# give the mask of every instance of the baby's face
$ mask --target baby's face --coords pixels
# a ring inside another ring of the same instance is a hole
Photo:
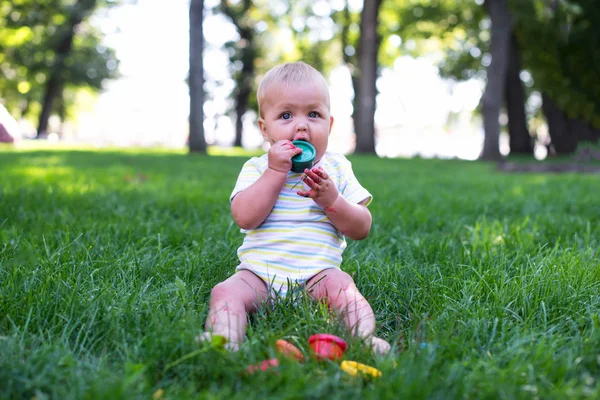
[[[315,162],[321,159],[327,148],[329,136],[334,117],[330,116],[327,89],[318,83],[311,82],[300,86],[293,86],[275,85],[269,89],[261,106],[263,117],[258,121],[261,132],[265,140],[272,144],[280,140],[306,140],[315,147],[316,153]]]

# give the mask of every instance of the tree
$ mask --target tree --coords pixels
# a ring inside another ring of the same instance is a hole
[[[417,5],[400,9],[401,23],[398,33],[405,39],[414,39],[427,44],[415,47],[413,54],[420,55],[425,47],[432,48],[445,54],[438,66],[443,77],[459,80],[464,80],[476,77],[487,77],[486,90],[480,104],[484,119],[485,141],[483,156],[490,159],[500,159],[499,141],[500,125],[496,122],[502,106],[506,107],[511,152],[533,155],[532,139],[529,132],[525,107],[525,89],[520,77],[521,68],[520,46],[514,38],[514,27],[506,1],[487,0],[484,7],[479,6],[470,0],[441,0],[436,3],[424,0]],[[492,41],[496,39],[492,49],[490,43],[489,25],[491,25]],[[491,49],[502,54],[490,57]]]
[[[56,99],[62,96],[62,92],[65,82],[63,76],[63,72],[66,60],[71,52],[76,29],[82,22],[87,17],[93,12],[96,7],[96,0],[78,0],[71,8],[69,12],[67,24],[57,36],[58,39],[54,48],[55,57],[49,69],[49,77],[46,83],[41,112],[39,118],[37,133],[38,137],[45,135],[47,133],[48,121]]]
[[[481,100],[485,134],[481,159],[497,161],[502,158],[499,148],[499,137],[500,131],[499,116],[504,97],[508,67],[508,60],[510,53],[511,21],[507,0],[487,0],[486,4],[491,20],[491,39],[490,48],[491,62],[487,70],[487,83]]]
[[[356,134],[356,147],[355,151],[359,153],[368,153],[375,154],[375,123],[374,118],[375,114],[377,90],[376,86],[378,63],[378,53],[380,40],[377,33],[378,21],[378,15],[382,0],[364,1],[363,9],[361,13],[361,30],[358,50],[359,68],[359,79],[358,92],[354,95],[358,97],[358,124]]]
[[[520,77],[521,69],[521,63],[519,46],[515,35],[513,31],[510,38],[510,50],[508,60],[508,68],[505,87],[506,110],[508,118],[509,145],[511,154],[533,155],[533,141],[527,126],[527,118],[524,106],[525,102],[525,95],[523,83]]]
[[[392,32],[387,23],[381,24],[380,19],[386,3],[389,9],[396,8],[392,1],[385,3],[381,0],[365,1],[359,15],[351,11],[349,1],[345,0],[343,9],[332,16],[340,28],[339,37],[343,62],[349,68],[354,93],[352,117],[356,136],[356,153],[375,153],[375,117],[377,90],[376,83],[380,73],[380,65],[391,65],[396,57],[386,58],[380,54],[381,44]],[[399,54],[394,50],[394,55]],[[387,10],[389,16],[391,10]]]
[[[189,126],[189,138],[188,143],[190,153],[206,153],[206,144],[203,125],[204,119],[204,91],[203,87],[204,83],[203,51],[204,47],[203,26],[204,4],[204,0],[191,0],[189,11],[190,32],[189,51],[189,83],[190,103]]]
[[[97,8],[111,6],[114,2],[101,0],[89,0],[76,2],[60,0],[23,0],[18,2],[4,3],[0,10],[0,68],[3,72],[0,76],[0,96],[10,112],[23,118],[30,115],[38,117],[38,133],[43,134],[47,129],[47,121],[51,113],[58,113],[62,121],[69,114],[68,110],[76,106],[73,93],[83,88],[89,88],[95,92],[101,89],[103,80],[118,77],[118,61],[113,50],[101,45],[103,34],[85,20]]]
[[[255,92],[254,88],[255,64],[260,52],[260,44],[255,35],[255,29],[256,21],[252,17],[254,6],[252,0],[243,0],[234,5],[228,0],[221,0],[219,9],[226,15],[235,27],[240,37],[238,41],[228,43],[227,46],[233,50],[231,59],[232,65],[236,67],[234,70],[233,77],[236,83],[234,95],[235,122],[235,135],[234,146],[242,147],[243,117],[248,109],[251,95]]]
[[[234,146],[242,146],[243,117],[249,109],[257,111],[256,93],[258,77],[276,64],[301,60],[307,62],[327,76],[335,64],[336,51],[332,51],[332,40],[320,37],[322,27],[324,31],[333,26],[330,16],[317,15],[313,12],[314,2],[309,0],[288,1],[284,0],[275,3],[262,0],[245,0],[237,1],[221,0],[217,9],[229,19],[236,29],[239,36],[237,40],[225,44],[229,51],[232,76],[235,82],[235,88],[233,92],[235,121],[236,132]],[[284,42],[281,37],[286,37]]]
[[[351,27],[359,27],[359,24],[354,22],[354,18],[349,8],[349,2],[346,0],[344,3],[344,7],[338,18],[338,23],[341,27],[340,38],[343,61],[350,71],[352,87],[354,92],[352,118],[355,132],[359,131],[360,124],[359,119],[361,114],[358,112],[359,108],[359,96],[357,95],[359,91],[359,76],[358,55],[356,50],[360,37],[360,30],[356,29],[352,30]]]
[[[597,1],[589,0],[551,1],[533,0],[528,2],[514,2],[512,9],[517,23],[517,36],[523,51],[524,66],[531,71],[534,81],[533,87],[542,94],[544,114],[548,123],[552,149],[557,154],[569,154],[575,151],[579,143],[583,141],[597,142],[600,138],[600,66],[600,11],[597,6]]]

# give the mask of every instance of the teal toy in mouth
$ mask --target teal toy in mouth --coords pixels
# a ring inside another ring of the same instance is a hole
[[[315,148],[309,142],[302,140],[296,140],[292,142],[296,147],[302,148],[302,153],[299,154],[292,157],[292,166],[291,171],[297,173],[303,173],[305,169],[309,169],[312,168],[316,154]]]

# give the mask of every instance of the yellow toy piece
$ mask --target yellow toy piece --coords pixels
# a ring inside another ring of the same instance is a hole
[[[346,360],[341,362],[341,369],[352,376],[355,376],[360,373],[360,374],[368,376],[374,378],[379,378],[383,373],[379,370],[370,366],[353,361],[348,361]]]

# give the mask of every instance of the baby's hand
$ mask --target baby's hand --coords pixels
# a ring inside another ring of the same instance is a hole
[[[287,174],[292,168],[292,163],[291,159],[296,155],[302,153],[302,149],[295,146],[290,140],[280,140],[271,145],[268,154],[268,167],[275,171]]]
[[[338,197],[339,193],[336,186],[329,178],[328,174],[320,167],[309,169],[304,170],[305,176],[303,180],[309,186],[311,190],[307,191],[298,191],[297,194],[304,197],[310,197],[322,208],[326,210],[334,204]]]

